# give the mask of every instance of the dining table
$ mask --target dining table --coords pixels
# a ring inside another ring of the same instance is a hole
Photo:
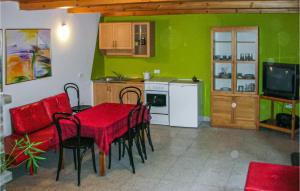
[[[99,149],[99,176],[105,176],[106,170],[106,155],[108,154],[109,150],[111,144],[115,139],[120,137],[127,132],[128,128],[128,123],[127,125],[128,118],[130,111],[137,105],[131,104],[109,103],[103,103],[92,107],[88,109],[75,114],[75,116],[79,118],[81,125],[81,136],[86,137],[93,137],[95,142]],[[62,130],[65,138],[73,136],[76,133],[75,128],[63,128]]]

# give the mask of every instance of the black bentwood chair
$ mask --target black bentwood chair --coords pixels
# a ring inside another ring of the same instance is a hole
[[[143,105],[141,110],[142,116],[141,115],[142,122],[140,124],[140,131],[141,135],[140,136],[143,152],[145,156],[146,161],[147,160],[147,156],[145,142],[145,134],[146,134],[148,141],[149,144],[153,153],[154,149],[154,147],[152,142],[150,130],[150,118],[146,118],[146,115],[150,117],[151,103],[147,103],[146,105]]]
[[[91,105],[80,105],[80,96],[79,87],[74,83],[68,83],[64,85],[64,89],[65,93],[69,96],[68,97],[70,101],[70,97],[68,93],[70,89],[71,90],[75,90],[77,98],[77,105],[72,107],[73,112],[77,113],[84,110],[91,108]]]
[[[141,102],[142,91],[138,88],[134,86],[130,86],[123,88],[119,93],[120,104],[121,103],[126,103],[126,99],[127,97],[132,95],[136,96],[136,104],[140,104]]]
[[[121,104],[129,102],[128,101],[128,96],[130,96],[130,99],[136,100],[137,101],[133,104],[140,104],[141,102],[142,91],[138,88],[134,86],[127,86],[120,90],[119,95],[119,99]],[[121,160],[121,143],[119,139],[118,138],[113,141],[114,144],[118,143],[119,149],[119,160]],[[123,144],[123,154],[124,152],[125,147]]]
[[[140,140],[140,127],[138,123],[140,115],[141,108],[141,104],[137,104],[130,112],[127,121],[127,125],[128,129],[127,131],[122,137],[118,138],[118,142],[123,144],[123,157],[125,153],[125,149],[127,150],[130,162],[130,164],[132,168],[132,172],[135,173],[135,169],[134,164],[132,151],[133,143],[134,140],[139,154],[143,163],[144,163],[144,160],[141,147]],[[108,167],[110,170],[111,164],[111,148],[110,146],[109,153],[109,163]],[[120,146],[119,148],[119,160],[120,158]]]
[[[59,178],[59,174],[62,166],[63,158],[63,150],[64,148],[73,150],[73,154],[75,167],[75,170],[77,170],[78,176],[78,186],[80,186],[81,163],[84,155],[88,149],[91,149],[92,155],[93,164],[94,172],[97,173],[95,160],[94,143],[94,138],[82,137],[80,133],[81,125],[80,121],[77,117],[70,114],[64,113],[59,113],[61,112],[57,113],[53,113],[53,120],[56,126],[59,138],[59,159],[57,173],[56,180],[57,182]],[[62,121],[63,121],[69,125],[74,125],[76,128],[76,136],[69,138],[65,140],[62,140],[62,131],[61,127]],[[83,152],[80,151],[83,150]]]

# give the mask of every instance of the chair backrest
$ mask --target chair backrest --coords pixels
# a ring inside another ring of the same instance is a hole
[[[151,103],[147,103],[147,104],[142,106],[142,112],[141,119],[142,123],[146,123],[149,122],[150,118],[150,115],[151,105],[152,107]],[[147,114],[147,119],[146,117]]]
[[[70,97],[68,91],[69,90],[75,90],[77,98],[77,106],[81,105],[80,104],[80,94],[78,85],[77,85],[74,83],[67,83],[64,85],[64,89],[65,93],[69,96],[68,97],[70,101]]]
[[[81,128],[81,124],[79,118],[71,114],[67,113],[59,112],[55,112],[52,117],[58,133],[60,147],[63,140],[62,122],[64,121],[64,126],[70,128],[75,126],[76,128],[76,136],[78,140],[78,143],[80,143],[80,136],[81,136],[80,132]]]
[[[129,137],[130,137],[133,131],[138,131],[139,125],[140,116],[141,108],[141,104],[137,104],[130,112],[128,116],[127,126],[128,126]]]
[[[142,91],[138,88],[134,86],[128,86],[124,88],[119,92],[119,99],[121,104],[126,103],[124,99],[127,97],[125,96],[131,95],[135,95],[136,97],[137,103],[135,104],[140,104],[141,101]]]

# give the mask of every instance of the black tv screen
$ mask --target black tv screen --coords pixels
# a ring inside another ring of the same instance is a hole
[[[265,62],[263,68],[263,87],[264,95],[284,98],[291,99],[298,99],[299,97],[299,65],[297,64],[289,64],[275,63]]]

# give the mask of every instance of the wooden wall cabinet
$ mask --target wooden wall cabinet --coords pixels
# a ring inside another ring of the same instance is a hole
[[[213,28],[211,34],[211,41],[212,43],[211,52],[211,118],[212,126],[223,127],[248,128],[253,129],[257,127],[258,123],[258,42],[258,27],[223,27],[221,28]]]
[[[128,86],[134,86],[139,88],[142,92],[142,96],[141,101],[145,100],[144,99],[144,84],[142,83],[127,82],[125,83],[108,83],[98,82],[94,82],[93,89],[94,93],[94,105],[95,105],[107,102],[110,103],[120,103],[119,96],[119,92],[124,88]],[[137,102],[135,94],[129,94],[124,98],[124,102],[130,104],[134,104]]]
[[[154,32],[154,22],[113,22],[111,23],[100,23],[99,26],[100,30],[99,35],[99,47],[103,54],[105,55],[141,57],[149,57],[154,55],[154,39],[155,41]]]

